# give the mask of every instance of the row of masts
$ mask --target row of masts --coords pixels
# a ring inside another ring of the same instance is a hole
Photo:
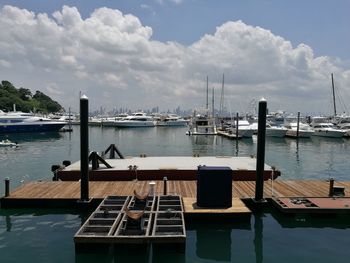
[[[219,116],[221,116],[223,115],[224,105],[224,83],[225,77],[223,73],[222,78],[222,84],[220,100],[219,112]],[[333,104],[333,109],[334,117],[338,116],[337,115],[336,102],[335,93],[335,89],[333,73],[331,73],[332,90]],[[206,80],[206,110],[209,111],[209,80],[207,75]],[[214,89],[213,87],[212,94],[212,116],[214,116]]]

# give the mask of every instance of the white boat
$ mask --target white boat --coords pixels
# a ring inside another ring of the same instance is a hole
[[[314,136],[319,136],[326,137],[339,138],[343,137],[345,135],[345,131],[340,129],[338,129],[331,123],[316,123],[311,125],[314,130]]]
[[[313,135],[314,131],[313,130],[308,124],[302,123],[300,121],[299,126],[299,133],[298,135],[297,126],[297,122],[291,122],[287,124],[285,124],[285,126],[287,129],[286,136],[289,137],[309,138]]]
[[[156,126],[166,127],[179,126],[185,126],[189,123],[186,120],[179,116],[174,114],[168,114],[170,115],[162,116],[158,117],[157,121],[156,122]]]
[[[285,137],[287,132],[287,128],[286,128],[282,126],[274,126],[270,124],[266,124],[266,136],[271,137]]]
[[[127,127],[131,128],[135,127],[154,127],[155,125],[155,123],[152,117],[151,116],[147,116],[145,113],[141,112],[136,112],[131,115],[121,119],[122,120],[116,120],[114,124],[115,127]]]
[[[239,137],[248,138],[252,138],[253,134],[255,130],[247,120],[239,120],[238,123],[238,135]],[[229,129],[230,133],[235,134],[236,132],[236,121],[234,121],[231,123],[231,127]]]
[[[348,124],[344,124],[337,127],[344,132],[344,137],[350,137],[350,123],[346,123]]]
[[[31,113],[26,113],[15,111],[17,112],[11,112],[5,113],[0,110],[0,133],[9,133],[32,132],[46,132],[57,131],[67,124],[67,122],[59,121],[52,121],[51,119],[42,117],[35,116]]]
[[[189,127],[190,127],[189,131],[185,134],[190,135],[217,135],[217,128],[215,122],[215,120],[211,117],[209,116],[208,111],[208,110],[203,113],[198,113],[195,111],[190,123]]]
[[[11,140],[6,139],[1,141],[0,142],[0,147],[17,147],[18,145],[17,143],[13,142],[9,141]]]
[[[89,117],[89,118],[88,122],[90,126],[102,126],[103,121],[101,117]]]

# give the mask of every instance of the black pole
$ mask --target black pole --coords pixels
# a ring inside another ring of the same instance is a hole
[[[265,150],[265,146],[266,124],[266,115],[267,103],[265,99],[261,99],[259,102],[258,125],[258,130],[257,153],[256,174],[255,197],[255,201],[258,202],[263,201],[264,176],[264,168]]]
[[[89,199],[89,152],[88,117],[88,99],[84,94],[80,99],[80,140],[81,162],[81,200],[79,201],[88,201]]]
[[[168,182],[167,178],[168,177],[163,177],[163,195],[167,195],[167,180]]]
[[[238,140],[239,132],[239,115],[237,111],[236,116],[236,131],[235,132],[236,136],[236,140]]]
[[[7,178],[5,178],[5,197],[8,197],[10,194],[10,180],[7,176]]]
[[[297,117],[297,132],[296,137],[299,138],[299,134],[300,122],[300,112],[298,112]]]

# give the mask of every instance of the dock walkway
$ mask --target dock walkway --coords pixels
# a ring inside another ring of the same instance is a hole
[[[18,188],[11,191],[9,196],[2,198],[1,202],[8,200],[19,201],[25,199],[31,200],[50,199],[80,199],[80,182],[76,181],[42,181],[40,182],[30,182]],[[273,196],[278,197],[323,197],[328,196],[329,190],[329,182],[318,180],[274,180],[272,184],[270,180],[264,182],[264,197],[269,198]],[[114,195],[125,196],[132,195],[135,189],[141,193],[145,193],[149,191],[149,185],[150,181],[94,181],[89,183],[89,197],[96,199],[102,199],[109,195]],[[176,194],[185,197],[196,197],[196,181],[174,181],[168,180],[167,187],[168,194]],[[233,181],[233,198],[252,198],[255,194],[255,181]],[[163,181],[155,181],[155,194],[163,194]],[[345,196],[349,196],[350,182],[336,182],[336,185],[345,187]]]

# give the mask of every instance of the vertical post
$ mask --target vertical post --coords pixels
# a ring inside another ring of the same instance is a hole
[[[266,124],[266,114],[267,104],[266,100],[263,98],[259,101],[258,124],[258,130],[257,153],[256,175],[255,196],[255,202],[259,202],[263,201],[264,175],[264,168],[265,150],[265,146]]]
[[[155,183],[156,182],[153,181],[149,182],[149,194],[150,196],[154,196],[155,194]]]
[[[71,127],[71,109],[69,106],[69,113],[67,114],[69,114],[68,118],[68,122],[69,126],[67,127],[69,127],[69,131],[70,133],[72,128]]]
[[[7,176],[5,179],[5,197],[8,197],[10,194],[10,180]]]
[[[80,165],[81,173],[81,200],[79,201],[88,201],[89,199],[89,150],[88,117],[88,99],[84,94],[80,99],[80,139],[81,167]]]
[[[300,120],[300,112],[298,112],[297,117],[297,132],[296,137],[299,138],[299,134]]]
[[[238,141],[239,131],[239,114],[237,111],[236,116],[236,138]]]
[[[167,195],[167,177],[163,177],[164,188],[163,189],[163,195]]]
[[[329,186],[329,195],[331,198],[334,194],[334,178],[330,178],[329,183],[330,183]]]

